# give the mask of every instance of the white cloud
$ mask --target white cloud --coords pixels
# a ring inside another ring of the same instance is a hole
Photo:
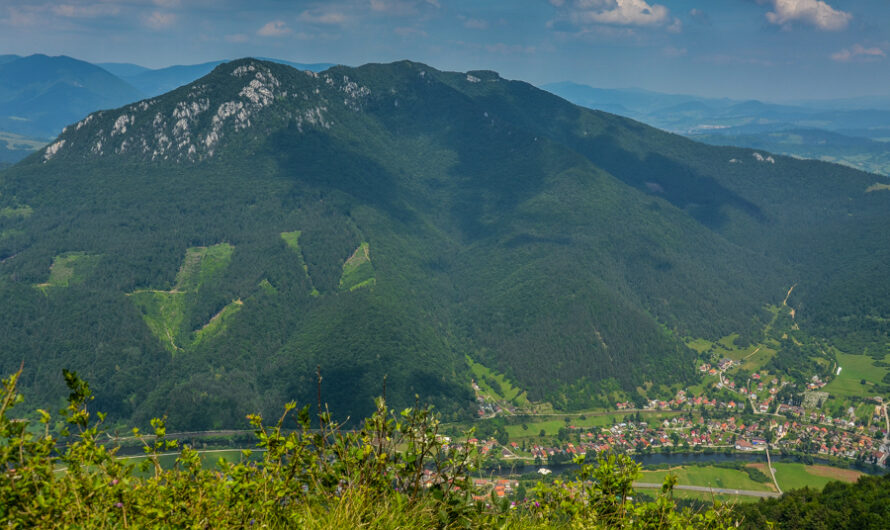
[[[821,30],[834,31],[845,29],[853,16],[849,13],[835,9],[825,2],[820,0],[771,0],[774,10],[766,13],[766,17],[769,22],[787,29],[793,21],[800,21],[810,24]]]
[[[866,48],[859,44],[856,44],[850,48],[846,48],[830,55],[831,60],[840,62],[863,61],[873,61],[880,60],[886,57],[886,53],[880,48],[876,47]]]
[[[158,11],[154,11],[149,16],[145,18],[145,25],[152,29],[159,30],[172,26],[176,20],[176,15],[170,13],[166,13]]]
[[[290,33],[291,29],[286,25],[284,21],[278,20],[271,21],[266,24],[257,31],[257,35],[268,37],[279,37],[284,36]]]
[[[623,26],[660,26],[670,24],[674,30],[679,29],[679,20],[670,18],[669,11],[665,6],[657,4],[651,4],[644,0],[550,0],[551,4],[555,6],[560,12],[558,16],[567,20],[573,24],[583,26],[595,24],[601,24]]]

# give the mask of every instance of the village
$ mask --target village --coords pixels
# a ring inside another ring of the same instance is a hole
[[[650,400],[645,403],[615,402],[612,424],[592,426],[566,416],[556,435],[532,428],[527,435],[470,440],[483,455],[494,460],[534,462],[537,466],[570,462],[574,456],[605,451],[615,451],[633,454],[712,452],[746,453],[770,450],[775,454],[796,455],[849,463],[870,464],[883,467],[888,465],[890,420],[884,399],[876,396],[869,398],[855,411],[851,406],[843,415],[831,416],[822,407],[829,395],[821,389],[827,384],[819,376],[812,376],[805,385],[757,372],[734,379],[728,373],[738,362],[724,359],[714,365],[703,363],[698,366],[699,374],[713,382],[696,396],[679,389],[671,400]],[[492,402],[477,390],[478,415],[482,418],[492,418],[501,415],[530,420],[508,404]]]

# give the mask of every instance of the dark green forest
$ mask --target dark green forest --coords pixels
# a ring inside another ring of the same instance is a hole
[[[742,522],[741,527],[748,529],[758,529],[767,527],[769,521],[779,528],[796,529],[813,529],[820,528],[843,529],[877,529],[886,528],[890,517],[890,475],[878,476],[863,476],[855,483],[831,482],[821,490],[807,488],[785,492],[781,498],[764,500],[757,503],[736,505],[735,512]]]
[[[225,64],[191,85],[117,110],[100,112],[68,128],[53,145],[0,174],[0,371],[13,372],[24,362],[21,384],[37,402],[55,404],[63,391],[62,368],[76,370],[95,385],[98,406],[114,419],[141,422],[166,412],[172,429],[218,428],[236,426],[250,410],[268,413],[289,400],[316,403],[316,368],[323,372],[322,400],[351,418],[367,415],[386,375],[388,399],[396,408],[415,403],[415,393],[451,418],[466,416],[472,398],[465,355],[505,374],[535,400],[547,400],[565,409],[591,405],[602,381],[633,395],[642,383],[669,384],[693,381],[695,354],[684,345],[684,337],[718,338],[733,332],[752,335],[764,327],[764,305],[780,303],[791,284],[798,322],[849,352],[886,352],[890,298],[887,294],[889,191],[865,192],[879,177],[836,165],[775,157],[775,163],[758,162],[751,150],[707,146],[613,115],[583,109],[525,83],[503,79],[493,72],[452,73],[409,62],[332,68],[318,75],[247,58]],[[346,261],[366,244],[368,258],[360,271]]]

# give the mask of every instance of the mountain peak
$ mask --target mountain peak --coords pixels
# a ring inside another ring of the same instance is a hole
[[[56,141],[43,151],[44,163],[58,156],[73,155],[87,158],[113,155],[125,155],[153,161],[195,162],[214,157],[221,142],[237,137],[243,131],[260,126],[267,132],[292,124],[302,132],[306,127],[330,128],[334,123],[329,114],[333,107],[354,111],[360,110],[363,98],[370,94],[370,89],[350,80],[349,76],[298,70],[292,67],[251,58],[245,58],[219,65],[208,75],[190,84],[163,95],[137,102],[115,110],[97,112],[66,128]],[[274,113],[267,110],[276,106]]]

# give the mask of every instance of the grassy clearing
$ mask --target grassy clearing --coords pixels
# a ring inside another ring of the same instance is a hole
[[[187,249],[183,263],[177,274],[174,290],[181,291],[195,291],[208,281],[217,276],[229,266],[235,248],[227,243],[222,243],[208,247],[195,247]]]
[[[314,286],[299,244],[299,239],[301,235],[301,231],[293,231],[291,232],[282,232],[281,236],[289,248],[290,248],[297,254],[300,265],[304,271],[309,282],[311,289],[310,294],[315,297],[320,295],[319,291]]]
[[[25,219],[29,217],[33,214],[33,210],[30,206],[24,205],[23,206],[11,207],[6,207],[0,208],[0,218],[12,219],[15,218]]]
[[[263,290],[267,294],[273,295],[277,294],[278,290],[266,279],[264,279],[259,282],[258,287]]]
[[[195,247],[187,249],[185,257],[176,277],[176,284],[170,291],[156,290],[139,290],[128,295],[133,302],[141,311],[145,322],[154,335],[173,353],[192,347],[220,333],[234,314],[238,312],[243,304],[240,300],[236,300],[227,305],[204,326],[193,333],[184,329],[185,317],[190,308],[190,298],[200,287],[218,277],[228,267],[235,247],[226,243],[207,247]]]
[[[36,288],[41,289],[45,294],[50,287],[64,287],[83,283],[101,258],[101,255],[91,255],[84,252],[69,252],[55,257],[50,268],[50,273],[47,282],[35,285]]]
[[[152,333],[160,339],[165,346],[173,353],[182,349],[177,345],[183,324],[185,312],[185,293],[181,292],[147,290],[134,292],[129,295],[134,304],[141,310],[144,320]]]
[[[479,363],[474,362],[469,356],[465,356],[477,384],[483,392],[496,401],[506,401],[521,407],[529,406],[526,392],[515,386],[502,374],[498,373]]]
[[[828,483],[834,481],[855,482],[862,474],[857,471],[826,466],[810,466],[798,463],[774,463],[773,466],[776,471],[776,477],[782,490],[796,489],[806,487],[821,489]]]
[[[361,244],[344,264],[338,288],[342,291],[350,291],[364,287],[368,287],[376,284],[375,272],[370,257],[369,244],[363,241]]]
[[[290,232],[282,232],[281,235],[282,238],[290,248],[296,252],[300,253],[301,251],[299,245],[299,238],[301,235],[301,231],[294,231]]]
[[[711,347],[713,343],[705,339],[700,338],[694,339],[687,342],[687,346],[695,351],[700,354],[707,350]]]
[[[700,354],[707,352],[714,352],[718,357],[741,361],[741,367],[733,370],[743,369],[749,371],[760,371],[772,358],[776,353],[770,341],[752,344],[745,347],[738,346],[735,342],[738,338],[738,334],[734,333],[712,342],[702,338],[691,339],[686,342],[687,346]]]
[[[232,302],[227,305],[200,329],[194,332],[191,346],[195,346],[208,339],[218,335],[224,330],[231,319],[243,306],[243,302],[239,299]]]
[[[673,495],[674,499],[686,499],[703,501],[708,502],[718,501],[724,503],[732,505],[740,503],[748,503],[760,501],[758,497],[740,495],[718,494],[714,494],[707,492],[703,492],[684,490],[674,490]]]
[[[526,428],[522,428],[522,424],[516,425],[507,425],[506,429],[511,439],[528,438],[538,438],[542,429],[546,436],[556,436],[560,428],[573,426],[584,432],[588,431],[595,432],[601,429],[624,421],[625,413],[602,415],[589,415],[549,416],[538,421],[525,421]],[[670,412],[659,411],[650,413],[646,412],[640,413],[644,420],[653,423],[660,423],[663,419],[682,414],[682,411]]]
[[[872,387],[881,381],[887,372],[887,368],[875,366],[873,358],[865,355],[856,355],[841,353],[836,353],[837,359],[842,372],[822,389],[839,398],[859,396],[867,396],[873,394]],[[864,379],[865,385],[861,384]]]
[[[733,469],[710,466],[683,466],[667,470],[643,471],[641,481],[651,483],[661,483],[668,474],[675,474],[678,478],[678,484],[728,489],[737,489],[757,491],[773,491],[769,484],[754,481],[744,471]]]

